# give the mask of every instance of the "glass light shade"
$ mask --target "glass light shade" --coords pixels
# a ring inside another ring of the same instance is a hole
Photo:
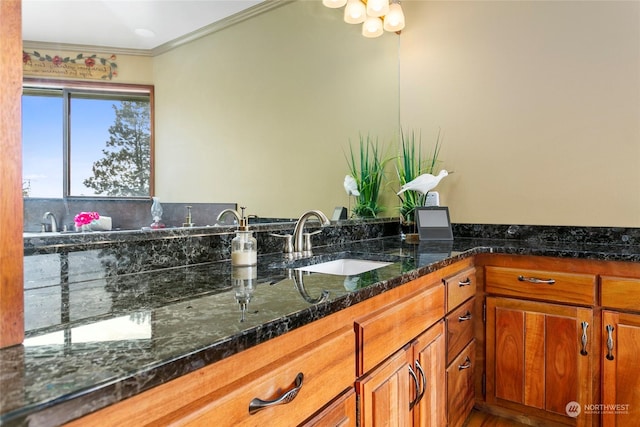
[[[384,20],[384,30],[391,32],[396,32],[402,30],[405,26],[405,20],[403,11],[400,4],[394,3],[389,6],[389,12],[385,15]]]
[[[383,34],[383,23],[381,18],[375,17],[368,17],[363,24],[362,29],[362,36],[369,38],[373,38],[378,37]]]
[[[329,8],[338,8],[342,7],[346,4],[347,0],[323,0],[323,5]]]
[[[368,0],[366,8],[367,15],[373,17],[381,17],[387,14],[389,10],[389,0]]]
[[[344,15],[344,22],[352,24],[359,24],[364,22],[366,18],[366,8],[364,4],[359,0],[348,0],[345,8]]]

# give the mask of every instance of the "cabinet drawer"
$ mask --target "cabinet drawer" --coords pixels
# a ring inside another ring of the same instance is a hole
[[[455,308],[470,297],[475,295],[476,291],[476,271],[474,268],[470,268],[450,277],[444,279],[447,291],[447,307],[446,311],[448,312]]]
[[[446,372],[447,388],[447,404],[448,426],[453,427],[461,426],[463,424],[474,405],[474,381],[475,359],[475,340],[473,340],[458,356],[447,368]]]
[[[601,276],[601,305],[605,307],[616,308],[626,310],[640,311],[640,279],[634,278],[627,278],[607,276]]]
[[[213,392],[171,414],[156,421],[154,425],[212,425],[219,426],[260,425],[297,425],[312,415],[353,383],[353,333],[351,328],[343,328],[305,347],[298,349],[288,357],[280,359],[229,385]],[[265,401],[274,401],[297,386],[300,386],[297,395],[287,404],[274,405],[250,414],[250,403],[258,399]],[[303,376],[301,385],[295,382],[301,373]]]
[[[596,276],[591,274],[567,273],[552,271],[497,267],[487,266],[485,271],[486,289],[487,293],[518,297],[576,304],[581,305],[593,305],[595,301],[595,294]]]
[[[390,307],[379,310],[355,321],[356,341],[356,375],[360,376],[380,363],[395,351],[399,349],[444,316],[444,287],[439,283],[429,288],[417,292],[399,301]]]
[[[303,427],[320,427],[324,426],[347,427],[356,427],[356,396],[353,386],[335,399],[320,412],[313,417],[302,424]]]
[[[475,298],[472,298],[452,312],[446,316],[447,342],[447,364],[451,363],[461,350],[472,340],[474,335],[473,320],[475,316],[474,311]]]

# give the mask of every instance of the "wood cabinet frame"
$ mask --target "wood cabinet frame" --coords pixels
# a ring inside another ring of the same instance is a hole
[[[0,4],[0,55],[2,62],[0,69],[0,158],[0,335],[0,348],[21,344],[24,336],[23,245],[22,225],[23,221],[21,120],[22,68],[22,43],[21,0],[2,0]]]

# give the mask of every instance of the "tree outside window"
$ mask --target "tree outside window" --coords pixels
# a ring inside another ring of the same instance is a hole
[[[23,99],[23,194],[27,197],[106,197],[113,198],[149,197],[151,193],[152,148],[151,99],[150,92],[138,93],[67,88],[41,88],[25,87]]]

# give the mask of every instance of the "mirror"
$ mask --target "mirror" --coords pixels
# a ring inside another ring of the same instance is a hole
[[[374,40],[361,37],[359,25],[347,25],[342,18],[342,10],[325,8],[320,1],[297,0],[259,14],[198,39],[152,56],[118,53],[118,83],[154,84],[155,90],[155,193],[162,201],[170,203],[236,203],[247,208],[247,213],[258,217],[295,218],[308,209],[318,209],[331,213],[336,206],[349,206],[349,200],[343,188],[343,180],[348,168],[345,156],[351,141],[356,149],[360,134],[378,137],[381,147],[388,147],[398,129],[399,103],[398,62],[398,36],[390,32]],[[385,216],[395,216],[397,202],[390,190]]]

